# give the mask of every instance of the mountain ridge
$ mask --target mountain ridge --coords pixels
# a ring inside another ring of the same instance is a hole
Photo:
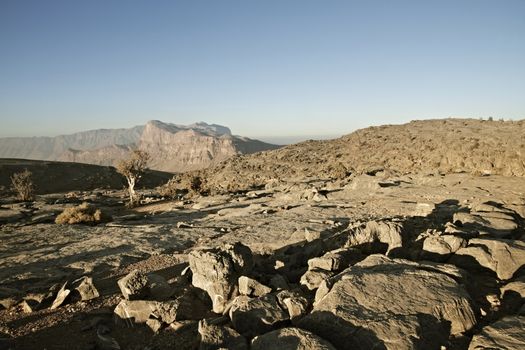
[[[124,159],[131,150],[139,148],[151,154],[150,169],[173,172],[203,169],[238,154],[246,154],[278,148],[278,146],[260,141],[233,135],[228,127],[202,122],[186,125],[167,123],[157,120],[150,120],[144,125],[135,126],[130,128],[108,129],[96,129],[71,134],[52,137],[16,137],[0,138],[0,158],[17,158],[54,161],[76,162],[99,165],[115,165],[119,160]]]

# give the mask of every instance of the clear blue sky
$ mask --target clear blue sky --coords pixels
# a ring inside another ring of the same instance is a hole
[[[224,0],[202,1],[107,1],[0,0],[0,136],[54,135],[89,129],[123,127],[142,124],[151,119],[184,124],[199,121],[227,125],[237,134],[252,136],[338,135],[369,125],[405,122],[414,119],[457,116],[525,119],[525,0],[349,1]]]

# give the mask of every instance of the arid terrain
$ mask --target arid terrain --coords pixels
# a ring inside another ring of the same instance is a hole
[[[202,187],[167,198],[158,187],[172,176],[161,172],[146,174],[140,189],[141,205],[128,209],[124,181],[112,168],[49,162],[39,163],[16,160],[0,160],[0,186],[4,186],[0,206],[0,349],[390,349],[524,349],[525,339],[525,121],[504,122],[461,119],[445,119],[363,129],[336,140],[306,142],[278,149],[230,158],[207,169],[175,175],[179,181],[198,176]],[[55,224],[58,214],[83,202],[99,209],[112,219],[98,224]],[[37,195],[32,202],[21,202],[8,190],[10,174],[28,167],[35,175]]]

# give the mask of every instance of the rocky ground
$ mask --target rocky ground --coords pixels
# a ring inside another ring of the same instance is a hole
[[[141,206],[127,209],[121,180],[112,168],[89,168],[71,163],[38,163],[16,160],[0,162],[0,241],[0,349],[434,349],[525,349],[525,135],[525,121],[511,122],[449,119],[412,122],[404,125],[367,128],[333,141],[311,141],[249,156],[235,157],[207,170],[179,175],[171,184],[194,189],[187,195],[166,199],[162,195],[178,193],[154,189],[172,177],[167,173],[151,173],[144,177]],[[30,166],[39,192],[35,201],[24,203],[5,195],[10,173]],[[55,223],[58,214],[83,203],[82,208],[97,208],[113,219],[96,225]]]
[[[259,189],[163,201],[152,191],[143,193],[147,201],[133,210],[124,208],[125,193],[112,190],[40,195],[34,203],[22,203],[8,197],[2,200],[0,211],[0,349],[446,349],[524,349],[525,312],[525,178],[498,175],[442,174],[438,172],[405,175],[388,171],[372,171],[371,175],[319,176],[268,179]],[[88,201],[113,217],[112,221],[94,226],[54,224],[54,219],[64,208]]]
[[[263,185],[271,179],[287,180],[313,176],[321,178],[339,177],[346,173],[363,174],[386,170],[395,174],[429,173],[443,174],[463,172],[479,175],[525,176],[525,120],[517,121],[497,121],[466,119],[416,120],[400,125],[386,125],[361,129],[338,139],[319,141],[308,141],[292,145],[276,150],[264,152],[248,156],[235,157],[201,172],[201,176],[207,180],[206,186],[213,192],[231,191]]]

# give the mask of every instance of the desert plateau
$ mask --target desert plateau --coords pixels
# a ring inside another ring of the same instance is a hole
[[[203,168],[172,174],[161,167],[162,157],[153,155],[154,170],[147,170],[137,185],[140,203],[130,208],[125,180],[113,167],[42,160],[2,159],[0,165],[0,349],[133,349],[424,349],[451,350],[524,349],[525,336],[525,122],[466,119],[438,119],[366,128],[334,140],[304,142],[250,154],[232,154]],[[22,202],[10,188],[10,176],[25,169],[32,173],[36,197]],[[88,217],[97,210],[101,220],[57,219],[72,208],[85,208]]]

